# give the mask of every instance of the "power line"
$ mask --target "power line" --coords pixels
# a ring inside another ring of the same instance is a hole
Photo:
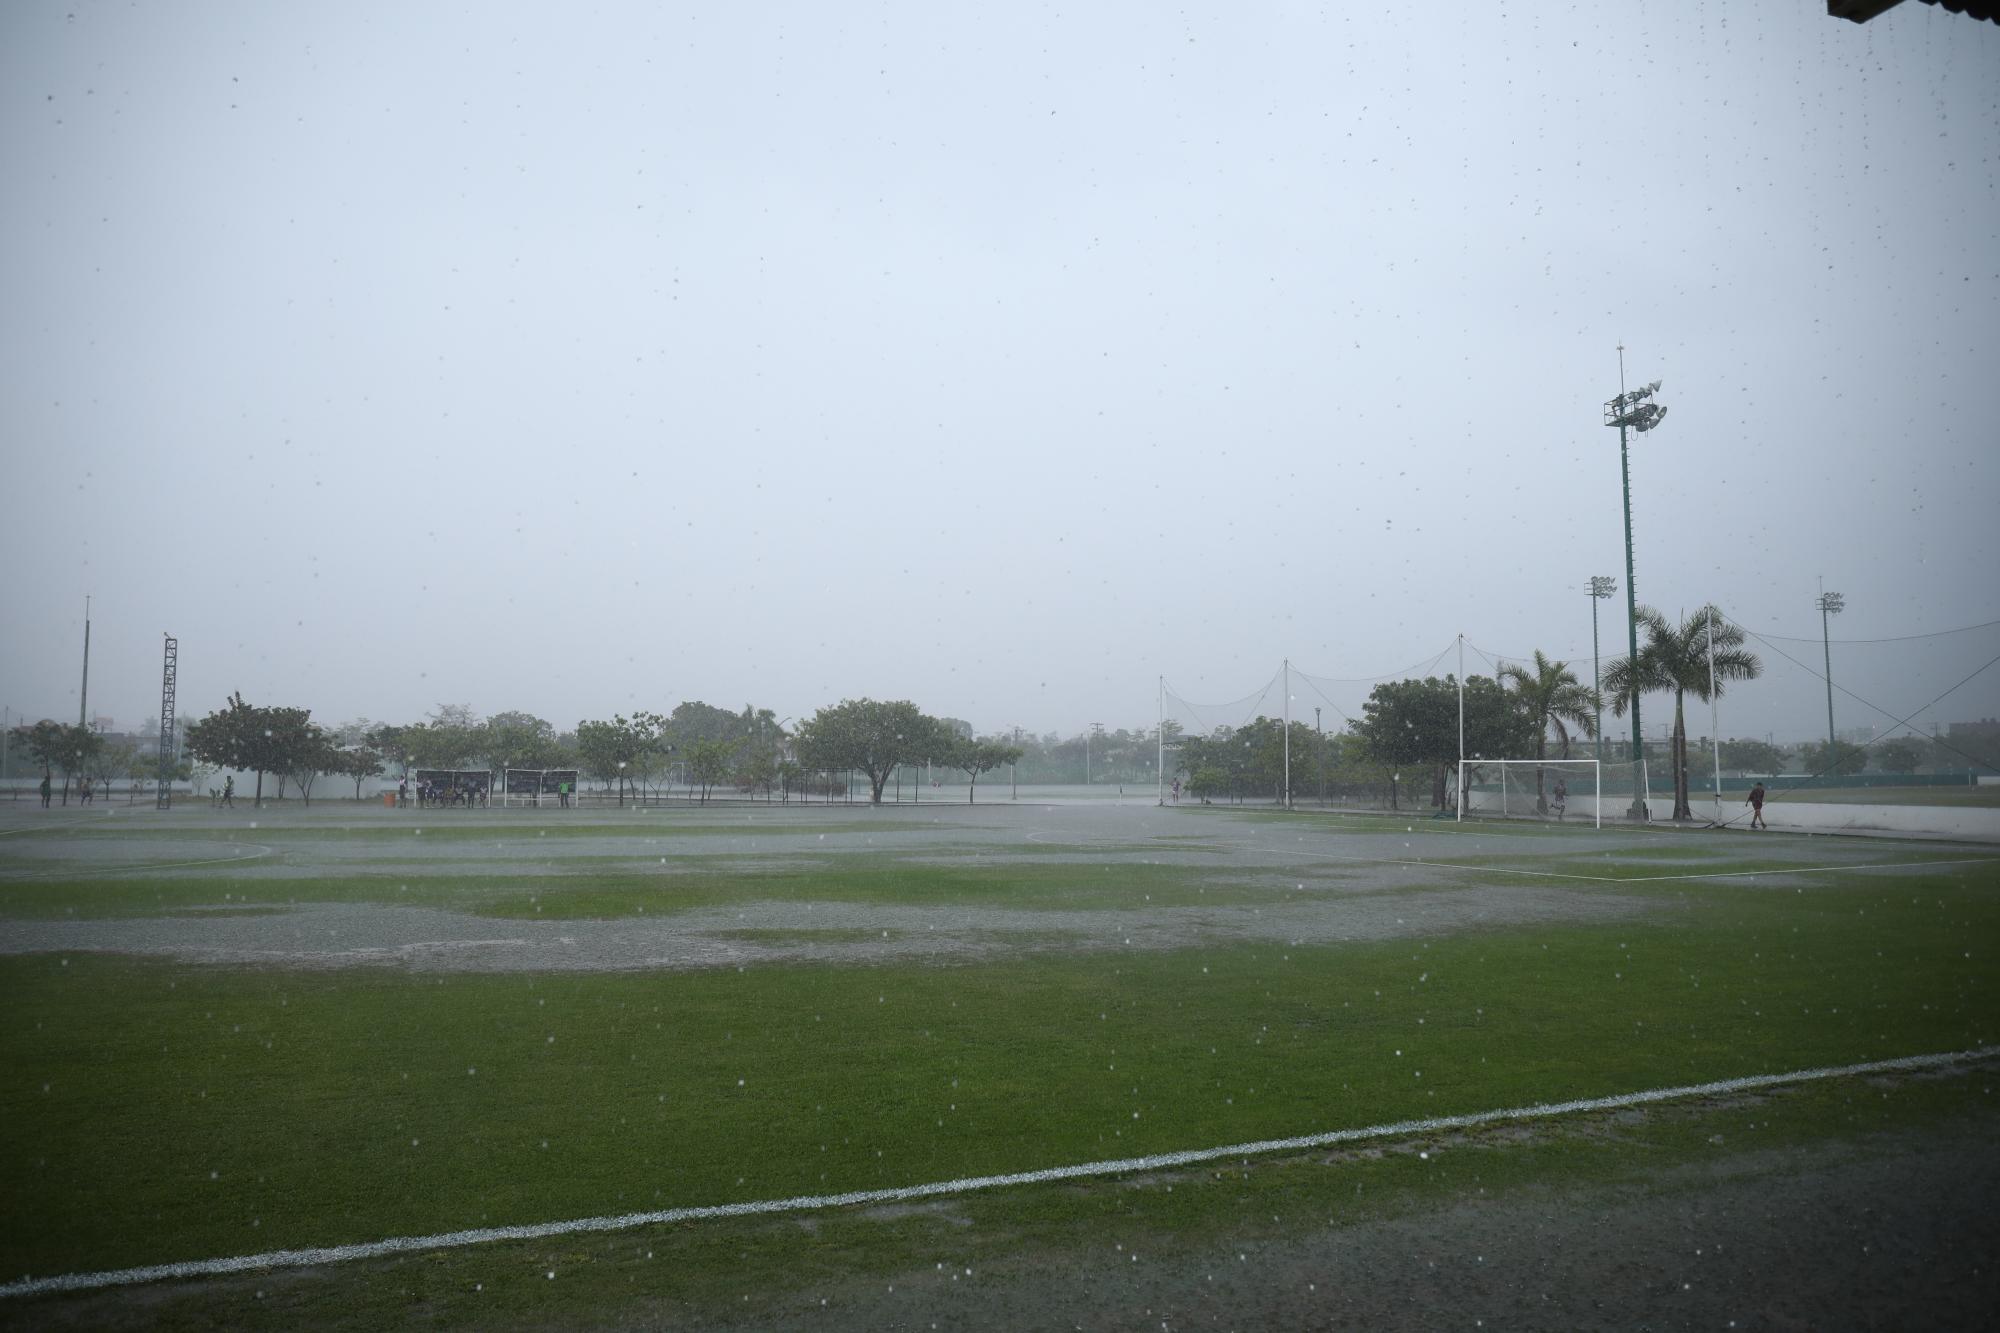
[[[1833,639],[1829,642],[1849,645],[1882,644],[1897,643],[1962,634],[2000,626],[2000,619],[1954,629],[1882,638],[1862,639]],[[1759,638],[1768,640],[1774,638],[1792,642],[1810,643],[1824,641],[1807,637],[1772,634],[1758,634]],[[1746,633],[1756,633],[1740,623],[1731,621]]]

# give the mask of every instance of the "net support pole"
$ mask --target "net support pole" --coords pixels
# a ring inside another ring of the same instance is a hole
[[[1284,658],[1283,663],[1283,684],[1284,694],[1283,703],[1284,725],[1284,804],[1286,809],[1291,809],[1290,750],[1289,741],[1290,715],[1289,658]]]
[[[1163,807],[1165,803],[1164,762],[1164,678],[1162,674],[1157,678],[1158,724],[1156,732],[1156,804]]]
[[[1711,710],[1712,767],[1715,811],[1714,822],[1719,825],[1723,822],[1719,751],[1719,699],[1716,683],[1714,661],[1715,609],[1712,603],[1707,607],[1707,640],[1706,644]]]
[[[1454,781],[1457,792],[1458,821],[1463,823],[1467,793],[1465,781],[1464,706],[1464,638],[1462,631],[1457,637],[1458,659],[1457,683],[1458,690],[1458,762]]]

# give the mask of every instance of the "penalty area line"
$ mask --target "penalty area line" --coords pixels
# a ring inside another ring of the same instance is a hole
[[[890,1188],[739,1203],[685,1207],[512,1226],[488,1227],[343,1245],[289,1250],[39,1278],[27,1277],[0,1286],[0,1298],[81,1291],[175,1279],[321,1265],[498,1242],[625,1230],[652,1225],[811,1211],[935,1198],[1028,1184],[1119,1175],[1240,1158],[1329,1147],[1360,1141],[1562,1116],[1843,1077],[1931,1069],[1993,1058],[1997,1048],[1980,1048],[1736,1078],[1599,1097],[1426,1118],[1277,1139]]]

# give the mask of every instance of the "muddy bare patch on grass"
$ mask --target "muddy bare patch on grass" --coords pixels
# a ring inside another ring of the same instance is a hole
[[[1505,886],[1478,893],[1415,893],[1380,899],[1302,899],[1289,903],[1069,911],[839,902],[764,901],[615,919],[507,920],[430,908],[341,902],[139,918],[7,922],[0,932],[0,953],[91,951],[157,956],[196,963],[304,967],[391,966],[440,971],[560,971],[679,970],[805,961],[838,964],[970,961],[1020,951],[1168,950],[1236,941],[1299,945],[1438,934],[1507,925],[1626,919],[1646,909],[1640,901],[1528,886]]]

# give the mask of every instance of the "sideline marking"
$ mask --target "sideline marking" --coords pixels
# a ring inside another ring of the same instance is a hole
[[[49,824],[27,824],[18,828],[0,830],[0,836],[8,836],[73,827],[88,823],[103,816],[93,814],[65,820],[61,823]]]
[[[277,1268],[300,1267],[513,1240],[535,1240],[561,1235],[617,1231],[652,1225],[926,1199],[1018,1185],[1127,1174],[1225,1159],[1317,1148],[1375,1138],[1469,1128],[1499,1122],[1537,1119],[1871,1073],[1928,1069],[1994,1058],[2000,1048],[1985,1047],[1738,1078],[1602,1097],[1429,1118],[1287,1138],[900,1187],[730,1204],[695,1206],[522,1225],[482,1228],[345,1245],[293,1250],[20,1280],[0,1286],[0,1299]]]
[[[228,864],[258,859],[274,854],[275,848],[260,844],[241,844],[260,849],[250,854],[211,859],[117,865],[108,867],[16,872],[0,868],[0,880],[63,879],[79,878],[218,864]]]
[[[1308,860],[1330,860],[1354,863],[1424,867],[1471,872],[1562,879],[1615,885],[1756,876],[2000,863],[2000,857],[1984,856],[1895,863],[1860,862],[1827,866],[1787,866],[1745,871],[1680,873],[1657,875],[1607,876],[1401,858],[1366,857],[1274,847],[1260,847],[1256,849]],[[1250,843],[1239,841],[1227,845],[1250,847]]]

